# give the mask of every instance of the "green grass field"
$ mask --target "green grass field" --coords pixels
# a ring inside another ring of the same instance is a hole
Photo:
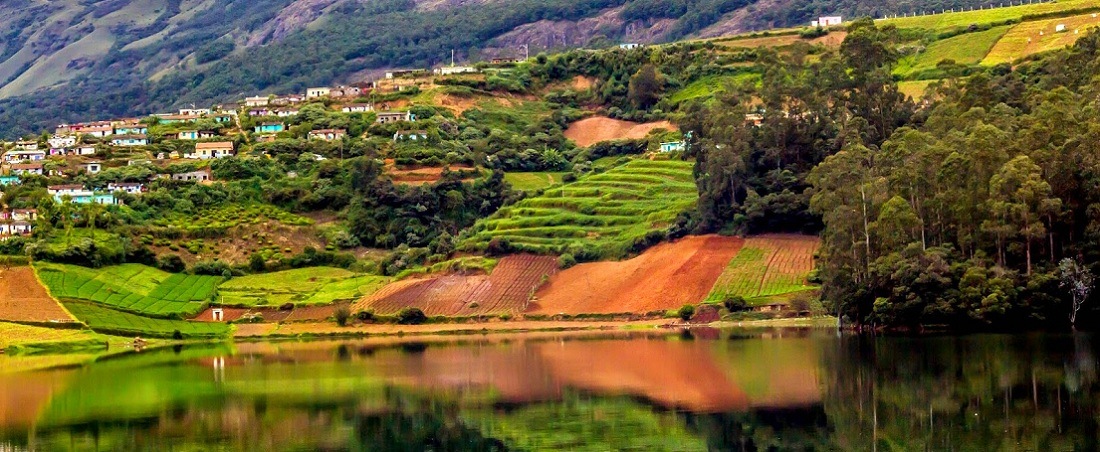
[[[357,274],[344,269],[324,267],[312,267],[265,274],[245,276],[232,279],[218,287],[221,297],[220,304],[230,306],[279,306],[286,303],[301,305],[329,304],[336,301],[355,300],[375,292],[388,282],[389,278],[378,276]]]
[[[559,172],[514,172],[505,174],[505,179],[515,190],[524,191],[534,191],[546,188],[552,185],[562,183],[562,176],[567,173]]]
[[[715,284],[707,298],[707,302],[721,302],[729,297],[739,296],[744,298],[754,305],[768,301],[774,297],[817,288],[806,283],[807,276],[813,266],[813,255],[817,248],[817,238],[795,236],[785,237],[770,237],[763,236],[749,238],[738,254],[732,259]]]
[[[898,89],[903,94],[918,100],[923,96],[928,86],[937,81],[938,80],[919,80],[915,81],[906,81],[898,82]]]
[[[171,227],[185,230],[206,229],[224,229],[246,224],[257,224],[266,221],[275,221],[283,224],[297,226],[307,226],[313,223],[310,219],[287,212],[274,206],[263,204],[242,205],[238,204],[230,204],[206,210],[194,215],[175,215],[168,218],[156,220],[154,224],[163,227]]]
[[[973,65],[981,63],[986,56],[998,41],[1009,30],[1009,26],[993,27],[989,30],[973,33],[969,33],[933,42],[921,53],[902,59],[893,73],[903,77],[918,76],[923,72],[934,71],[939,63],[944,60],[954,60],[957,64],[966,65]]]
[[[876,21],[878,25],[892,24],[900,28],[920,28],[941,31],[970,26],[972,24],[988,24],[999,23],[1009,20],[1021,20],[1025,15],[1050,14],[1100,6],[1093,0],[1061,0],[1053,3],[1039,3],[1017,6],[952,13],[890,19]]]
[[[95,269],[63,264],[41,263],[34,266],[40,278],[54,298],[65,300],[80,300],[97,302],[130,312],[159,317],[167,317],[173,314],[186,317],[198,314],[213,297],[218,284],[223,280],[219,277],[177,274],[172,274],[138,264],[129,264]]]
[[[1080,38],[1086,35],[1089,29],[1100,25],[1100,17],[1094,17],[1091,13],[1074,16],[1040,20],[1025,22],[1012,27],[992,48],[982,61],[983,65],[991,66],[1002,63],[1010,63],[1029,55],[1059,49],[1073,44]],[[1056,32],[1056,26],[1061,24],[1066,26],[1066,32]]]
[[[753,73],[743,73],[732,76],[708,76],[695,81],[676,92],[671,95],[669,99],[671,102],[676,103],[698,98],[709,98],[715,96],[715,94],[725,90],[727,84],[731,83],[738,84],[747,82],[758,83],[761,75]]]
[[[505,207],[489,218],[479,221],[470,231],[471,235],[460,242],[460,249],[471,251],[485,250],[493,238],[507,241],[514,249],[546,254],[563,253],[571,246],[581,246],[604,257],[622,257],[633,244],[650,232],[664,230],[673,222],[678,214],[693,207],[697,198],[697,190],[693,180],[692,162],[633,160],[606,172],[587,176],[574,183],[546,190],[541,196],[526,199],[512,206]]]
[[[106,340],[88,329],[62,329],[32,326],[4,322],[0,322],[0,349],[12,354],[61,353],[106,348],[107,344]]]
[[[111,309],[89,303],[77,302],[65,302],[65,306],[72,314],[98,332],[115,335],[171,338],[175,331],[179,331],[185,338],[207,338],[226,337],[230,332],[230,326],[222,323],[210,323],[175,320],[154,319]]]

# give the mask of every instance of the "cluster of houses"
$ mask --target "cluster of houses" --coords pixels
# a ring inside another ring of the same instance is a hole
[[[37,211],[34,209],[13,209],[0,211],[0,237],[26,236],[32,233],[34,228],[34,223],[37,218]]]

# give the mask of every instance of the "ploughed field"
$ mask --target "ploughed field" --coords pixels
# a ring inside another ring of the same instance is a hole
[[[605,141],[627,139],[639,139],[644,138],[652,131],[656,129],[663,129],[671,131],[679,130],[675,125],[667,121],[662,121],[643,124],[604,117],[591,117],[572,123],[564,132],[564,136],[583,148],[599,142]]]
[[[747,239],[740,253],[731,260],[714,284],[706,301],[720,302],[731,296],[740,296],[751,302],[758,299],[813,289],[806,281],[807,276],[813,268],[814,256],[820,244],[818,237],[797,235],[762,235]]]
[[[450,275],[421,279],[415,279],[396,282],[355,304],[352,311],[369,310],[382,315],[394,314],[405,308],[417,308],[432,316],[444,315],[451,316],[518,314],[525,310],[532,294],[545,279],[557,271],[559,261],[554,256],[513,255],[501,259],[490,275]]]
[[[470,236],[460,243],[459,248],[468,251],[485,251],[493,239],[507,242],[514,250],[544,254],[564,254],[580,247],[605,257],[625,256],[636,242],[643,239],[648,233],[667,229],[680,213],[693,208],[698,196],[692,173],[692,162],[633,160],[626,164],[599,174],[589,175],[574,183],[545,190],[542,195],[526,199],[500,210],[489,218],[478,221],[471,230]]]
[[[29,267],[14,267],[8,269],[0,270],[0,320],[35,323],[60,322],[74,322],[73,317],[58,304],[36,278],[33,269]]]

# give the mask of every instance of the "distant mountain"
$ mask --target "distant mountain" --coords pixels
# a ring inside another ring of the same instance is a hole
[[[709,36],[801,24],[820,14],[869,15],[986,3],[978,0],[544,0],[56,0],[4,0],[0,6],[0,136],[7,137],[40,131],[58,122],[147,113],[193,103],[200,104],[261,92],[303,91],[307,86],[359,81],[390,67],[425,67],[449,61],[452,48],[461,62],[522,53],[521,46],[528,45],[532,55],[548,49],[607,46],[623,41],[653,43],[695,36]]]

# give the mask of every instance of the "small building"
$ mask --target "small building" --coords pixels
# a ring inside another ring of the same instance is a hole
[[[74,146],[77,144],[77,140],[75,136],[71,135],[56,135],[56,134],[47,140],[49,145],[51,149],[56,148],[69,148]]]
[[[82,146],[74,149],[75,155],[84,156],[93,155],[97,152],[95,146],[88,145]]]
[[[393,137],[394,141],[410,141],[427,140],[427,132],[420,130],[414,131],[399,131],[395,133]]]
[[[352,86],[338,86],[340,87],[330,89],[329,97],[334,98],[352,98],[359,97],[362,93],[362,89],[358,87]]]
[[[169,114],[159,114],[154,116],[158,118],[159,122],[163,124],[173,124],[188,123],[196,121],[201,118],[199,115]]]
[[[210,115],[213,111],[210,109],[205,109],[191,108],[189,109],[180,109],[178,113],[185,116],[203,116]]]
[[[255,96],[253,97],[247,97],[245,100],[245,106],[250,107],[254,107],[267,106],[271,100],[268,96]]]
[[[501,65],[514,64],[522,62],[523,60],[522,58],[514,57],[508,57],[498,56],[490,60],[491,64],[497,65]]]
[[[369,112],[374,110],[374,104],[357,103],[359,104],[349,104],[342,107],[341,110],[344,113],[360,113]]]
[[[28,150],[14,149],[3,154],[3,160],[6,162],[24,162],[29,161],[31,162],[44,160],[46,156],[46,152],[42,150]]]
[[[840,25],[844,22],[841,16],[822,16],[816,20],[811,22],[811,27],[818,27],[827,28],[836,25]]]
[[[310,139],[317,139],[327,141],[333,141],[342,139],[347,134],[345,129],[322,129],[320,130],[314,130],[309,132],[308,135]]]
[[[385,73],[385,79],[392,79],[402,77],[408,77],[426,74],[428,70],[422,69],[396,69]]]
[[[33,231],[33,224],[26,221],[12,221],[0,221],[0,237],[23,236],[31,234]]]
[[[193,140],[213,138],[213,137],[217,136],[216,132],[210,131],[206,131],[186,130],[184,131],[180,131],[177,135],[178,140]]]
[[[79,133],[83,135],[87,135],[99,138],[102,138],[113,135],[114,127],[109,123],[101,124],[85,126],[80,128]]]
[[[22,176],[27,175],[44,175],[43,165],[40,163],[30,163],[26,164],[15,164],[11,165],[11,174]]]
[[[445,76],[450,75],[470,73],[476,73],[480,71],[477,68],[468,66],[445,66],[436,69],[433,71],[435,74]]]
[[[148,128],[143,125],[126,125],[122,126],[116,126],[114,132],[115,135],[144,135],[148,133]]]
[[[626,50],[631,50],[640,48],[642,45],[638,43],[623,43],[619,45],[619,49]]]
[[[234,155],[234,142],[207,142],[196,144],[195,152],[185,158],[200,159],[214,159],[228,157]]]
[[[274,115],[281,118],[297,116],[299,113],[299,109],[291,107],[292,108],[281,108],[274,110]]]
[[[20,177],[16,175],[10,176],[0,176],[0,186],[17,185],[21,183]]]
[[[276,135],[272,134],[263,134],[265,135],[261,135],[256,138],[257,142],[263,143],[268,142],[272,142],[276,141],[277,137]]]
[[[255,133],[277,133],[282,132],[286,130],[285,124],[281,123],[264,123],[255,127]]]
[[[757,113],[750,113],[745,115],[745,119],[746,123],[750,123],[755,127],[762,125],[764,121],[764,115]]]
[[[108,191],[113,193],[121,191],[133,195],[139,195],[145,191],[144,185],[140,183],[133,183],[124,182],[120,183],[108,183]]]
[[[268,116],[274,116],[274,110],[270,108],[265,106],[266,107],[256,107],[250,108],[248,112],[249,116],[257,117]]]
[[[52,185],[48,186],[48,193],[54,197],[80,194],[86,192],[91,192],[84,185],[74,184],[69,184],[65,185]]]
[[[331,93],[331,89],[326,87],[317,87],[313,88],[308,88],[306,92],[306,99],[314,99],[318,98],[329,97]]]
[[[686,141],[675,141],[673,142],[665,142],[660,144],[660,152],[664,153],[684,151],[686,148]]]
[[[111,143],[116,146],[126,147],[141,146],[148,145],[148,139],[146,135],[142,134],[134,134],[132,135],[118,135],[111,139]]]
[[[13,209],[10,215],[10,219],[16,221],[34,221],[38,218],[36,209]]]
[[[86,172],[91,174],[95,174],[99,173],[102,169],[102,164],[99,162],[89,162],[80,165],[82,169]]]
[[[384,124],[402,121],[408,121],[410,122],[415,121],[415,117],[409,110],[404,112],[378,112],[376,120],[377,123]]]
[[[37,141],[19,141],[15,143],[15,148],[19,150],[25,150],[29,151],[38,150],[39,146]]]
[[[204,169],[195,171],[170,175],[173,181],[183,181],[204,182],[211,181],[212,179],[209,169]]]

